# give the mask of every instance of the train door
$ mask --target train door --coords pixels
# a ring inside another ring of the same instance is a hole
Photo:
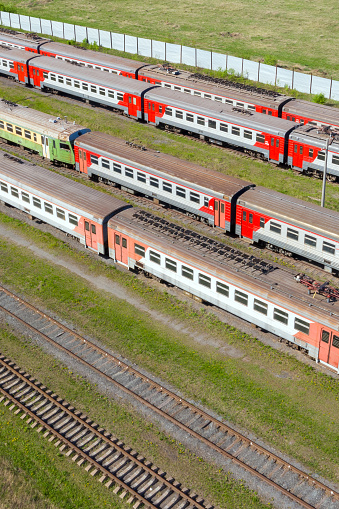
[[[155,105],[154,103],[148,102],[148,121],[151,122],[155,123]]]
[[[242,214],[241,229],[241,233],[242,237],[244,237],[252,239],[253,235],[253,213],[245,210],[243,208]]]
[[[131,116],[137,117],[137,98],[131,95],[129,95],[128,98],[128,114]]]
[[[85,220],[85,242],[86,246],[93,249],[97,251],[97,229],[96,224],[88,220]]]
[[[87,168],[86,155],[86,151],[79,148],[78,150],[79,156],[79,171],[82,173],[87,173]]]
[[[41,139],[43,156],[44,157],[48,159],[50,159],[49,141],[47,136],[41,135]]]
[[[219,200],[215,199],[214,202],[214,226],[216,226],[224,229],[225,227],[225,203]]]
[[[17,68],[18,80],[24,83],[25,81],[25,70],[24,65],[20,64],[17,64]]]
[[[280,142],[279,138],[275,138],[272,136],[271,135],[270,144],[269,157],[270,159],[275,161],[279,161],[279,148]]]
[[[328,364],[338,369],[339,359],[339,334],[337,335],[333,334],[331,331],[324,329],[321,330],[321,335],[319,347],[319,360]]]
[[[302,168],[303,164],[303,145],[293,142],[293,157],[292,166],[295,167]]]
[[[120,234],[115,233],[115,256],[116,260],[126,265],[128,265],[128,259],[127,238]]]

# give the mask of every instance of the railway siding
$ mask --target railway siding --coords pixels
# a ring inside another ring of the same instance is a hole
[[[215,451],[246,469],[296,502],[302,507],[333,508],[339,507],[339,494],[297,468],[273,454],[187,401],[151,380],[134,369],[56,321],[2,288],[0,296],[1,310],[17,319],[48,341],[77,359],[134,398],[187,433],[196,438]]]

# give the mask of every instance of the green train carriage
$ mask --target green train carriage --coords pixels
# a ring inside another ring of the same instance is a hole
[[[38,154],[54,163],[71,166],[75,166],[74,149],[74,142],[77,137],[91,130],[84,127],[68,121],[59,117],[55,117],[2,99],[0,102],[0,137],[9,143],[22,146],[29,150]]]

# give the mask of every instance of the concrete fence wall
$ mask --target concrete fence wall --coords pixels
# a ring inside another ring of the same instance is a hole
[[[319,77],[264,64],[233,56],[165,42],[148,39],[76,25],[5,12],[0,11],[0,21],[1,25],[75,41],[80,43],[85,39],[90,43],[96,43],[104,47],[170,62],[174,64],[183,64],[213,70],[225,70],[258,82],[292,88],[301,92],[316,94],[322,93],[327,98],[331,98],[339,101],[339,81]]]

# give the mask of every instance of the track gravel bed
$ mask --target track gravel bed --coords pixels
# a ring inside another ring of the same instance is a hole
[[[112,384],[124,393],[180,429],[183,433],[196,439],[213,451],[249,472],[268,485],[286,496],[299,507],[323,509],[339,509],[339,494],[324,484],[278,456],[228,426],[202,409],[180,397],[103,349],[27,303],[4,288],[0,287],[0,310],[23,324],[46,341],[67,353],[71,357],[79,361],[87,368],[104,378],[106,383]]]

